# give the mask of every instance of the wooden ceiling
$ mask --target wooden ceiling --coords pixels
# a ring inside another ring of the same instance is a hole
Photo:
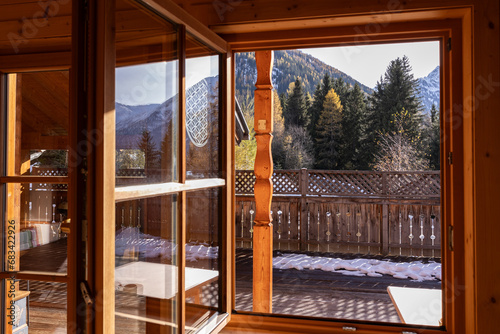
[[[48,1],[26,0],[22,1],[6,0],[0,0],[0,55],[21,54],[25,54],[52,51],[69,51],[71,47],[71,1]]]
[[[18,106],[17,110],[21,113],[21,129],[22,147],[25,149],[61,149],[66,148],[69,125],[69,75],[68,71],[53,71],[49,72],[38,72],[21,74],[17,74],[18,88],[21,92],[18,96],[17,104]]]

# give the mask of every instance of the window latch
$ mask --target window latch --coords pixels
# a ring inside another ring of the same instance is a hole
[[[90,306],[93,304],[93,301],[91,297],[89,292],[88,283],[85,281],[84,281],[80,283],[80,289],[84,300],[87,305]]]

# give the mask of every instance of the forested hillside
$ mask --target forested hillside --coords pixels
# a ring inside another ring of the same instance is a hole
[[[308,93],[312,96],[317,85],[326,73],[333,78],[342,78],[348,85],[353,86],[357,82],[363,92],[367,94],[372,94],[373,90],[357,81],[348,75],[331,66],[326,64],[310,55],[297,50],[274,51],[273,78],[273,85],[279,95],[287,92],[289,85],[299,78],[303,85],[306,93]],[[255,57],[254,53],[246,52],[248,53],[237,53],[235,58],[236,64],[236,94],[240,101],[244,100],[247,95],[253,95],[254,86],[256,79],[256,72]]]
[[[277,51],[275,57],[275,65],[273,69],[273,83],[275,88],[274,119],[274,137],[272,145],[274,169],[290,169],[309,168],[329,170],[364,170],[401,171],[439,169],[439,110],[433,104],[430,111],[424,107],[419,85],[422,80],[415,79],[407,56],[392,60],[373,91],[356,82],[349,76],[299,51]],[[236,57],[236,80],[237,96],[249,125],[253,126],[253,94],[256,71],[254,54],[246,53]],[[253,139],[236,148],[236,169],[252,169],[256,142]]]

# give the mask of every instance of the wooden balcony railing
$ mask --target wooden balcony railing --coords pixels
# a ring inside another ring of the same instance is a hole
[[[440,192],[440,171],[420,172],[325,171],[301,169],[303,170],[276,170],[273,176],[274,190],[272,209],[274,231],[274,250],[290,250],[395,255],[403,255],[433,257],[441,257]],[[252,247],[253,221],[255,210],[253,195],[253,185],[254,179],[252,171],[236,171],[236,246],[245,248]]]

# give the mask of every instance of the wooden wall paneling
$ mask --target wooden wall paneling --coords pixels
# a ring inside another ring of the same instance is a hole
[[[272,312],[272,266],[273,232],[272,218],[270,212],[273,188],[272,184],[273,166],[271,151],[271,146],[273,126],[273,114],[272,109],[273,103],[272,80],[272,73],[273,51],[258,51],[256,55],[257,77],[254,106],[255,130],[255,136],[257,143],[257,150],[254,170],[256,178],[254,187],[255,201],[255,221],[253,237],[254,243],[253,252],[253,312]]]
[[[467,270],[472,269],[470,264],[474,264],[475,283],[474,292],[474,303],[466,301],[466,317],[470,311],[475,315],[476,333],[496,332],[500,326],[500,285],[497,280],[500,274],[500,267],[489,265],[498,261],[500,254],[497,237],[500,232],[500,226],[497,222],[497,210],[500,197],[498,190],[500,186],[500,176],[498,172],[500,164],[500,149],[498,131],[500,127],[500,116],[498,112],[500,103],[500,3],[496,1],[475,1],[473,21],[467,20],[464,25],[472,24],[472,28],[462,35],[466,41],[463,45],[463,64],[464,78],[468,79],[467,75],[472,74],[473,82],[472,87],[466,80],[464,84],[464,126],[466,130],[465,147],[467,154],[465,158],[466,176],[474,175],[474,180],[467,179],[467,191],[473,185],[473,193],[464,193],[467,218],[474,214],[473,236],[474,244],[470,243],[471,227],[467,231],[464,241],[469,249],[475,249],[474,260],[467,264]],[[468,284],[465,293],[470,300],[472,292],[467,291]],[[473,38],[468,38],[473,31]],[[473,152],[473,159],[471,162],[471,152]],[[476,308],[474,313],[472,307]]]

